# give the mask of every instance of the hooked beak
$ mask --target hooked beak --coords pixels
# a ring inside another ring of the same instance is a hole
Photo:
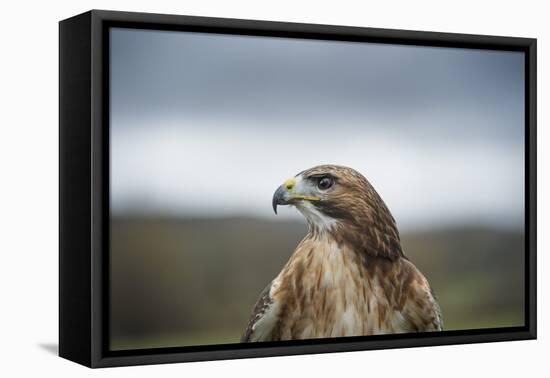
[[[286,205],[290,204],[298,206],[301,201],[317,201],[321,199],[321,198],[317,196],[304,193],[300,192],[305,190],[304,189],[296,191],[298,186],[299,190],[301,188],[300,184],[297,184],[297,180],[295,178],[291,178],[286,181],[282,185],[278,187],[273,196],[272,201],[273,210],[277,215],[277,205]],[[309,190],[305,189],[306,193]]]
[[[272,200],[272,204],[275,214],[277,214],[277,206],[280,205],[285,205],[289,204],[289,194],[288,192],[283,185],[282,185],[277,188],[277,189],[274,194]]]

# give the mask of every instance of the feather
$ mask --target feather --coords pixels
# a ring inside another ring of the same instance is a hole
[[[273,284],[272,282],[261,293],[254,307],[244,334],[241,339],[241,342],[264,341],[272,338],[272,334],[278,319],[277,303],[273,299],[270,294]]]

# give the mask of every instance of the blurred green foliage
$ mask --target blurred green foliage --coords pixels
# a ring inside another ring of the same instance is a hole
[[[305,224],[292,221],[269,221],[261,219],[241,217],[214,219],[197,219],[113,217],[111,223],[111,270],[110,274],[111,294],[111,336],[110,345],[112,350],[231,343],[238,342],[259,293],[278,273],[307,230]],[[499,230],[471,225],[462,227],[402,234],[402,242],[405,252],[430,281],[442,308],[446,330],[523,326],[524,262],[524,236],[521,230]]]

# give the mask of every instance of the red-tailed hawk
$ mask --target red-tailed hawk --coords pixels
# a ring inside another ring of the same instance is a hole
[[[441,313],[427,280],[403,253],[395,220],[377,192],[361,174],[350,168],[331,165],[321,165],[302,172],[287,181],[277,189],[273,197],[273,207],[276,213],[278,205],[294,205],[308,220],[309,231],[280,273],[263,291],[254,308],[242,341],[247,342],[321,338],[442,330]]]

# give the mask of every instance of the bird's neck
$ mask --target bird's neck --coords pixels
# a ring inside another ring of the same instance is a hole
[[[344,212],[332,211],[329,215],[307,201],[296,207],[305,217],[309,225],[309,231],[306,239],[319,240],[332,240],[339,245],[344,245],[362,255],[370,257],[380,257],[395,260],[404,256],[397,227],[393,217],[380,198],[377,208],[362,212]]]
[[[314,241],[321,243],[334,243],[339,246],[351,249],[361,256],[368,258],[374,257],[395,260],[404,256],[402,249],[398,232],[394,222],[379,223],[371,222],[366,222],[362,224],[339,222],[337,221],[329,224],[325,223],[320,225],[309,221],[309,229],[308,234],[304,240],[308,239]]]

